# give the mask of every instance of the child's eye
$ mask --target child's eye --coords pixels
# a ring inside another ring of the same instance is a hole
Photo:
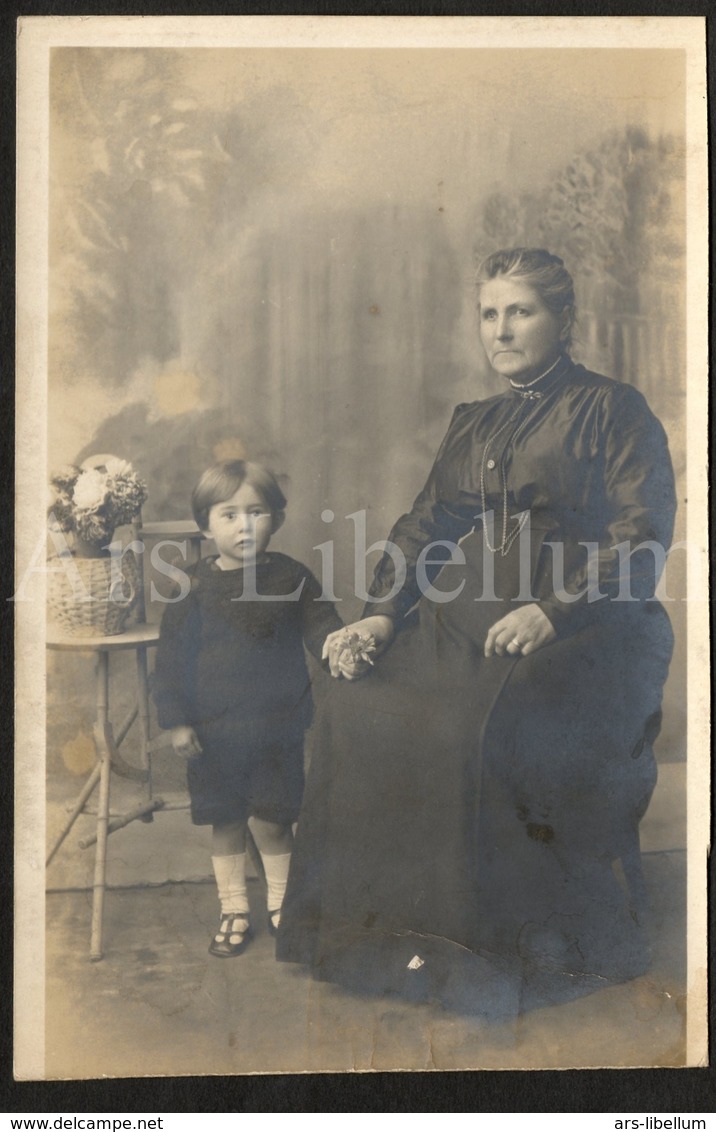
[[[491,309],[487,309],[482,312],[483,321],[493,321],[496,316],[496,311]]]

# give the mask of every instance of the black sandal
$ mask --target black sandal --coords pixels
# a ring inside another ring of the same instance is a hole
[[[211,955],[222,958],[238,956],[244,951],[252,936],[249,913],[237,912],[221,915],[219,928],[208,949]],[[237,922],[242,926],[237,926]]]

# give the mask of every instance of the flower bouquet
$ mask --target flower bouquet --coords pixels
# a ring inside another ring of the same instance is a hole
[[[106,556],[116,528],[135,519],[147,498],[147,487],[128,462],[111,456],[93,458],[80,467],[70,466],[62,469],[50,478],[52,493],[49,510],[51,529],[72,535],[71,547],[77,555],[84,557]]]
[[[111,547],[116,528],[135,520],[147,498],[147,486],[128,462],[111,456],[98,456],[90,459],[81,466],[68,466],[51,476],[51,496],[49,510],[49,528],[57,549],[48,569],[48,604],[54,619],[63,630],[74,636],[111,635],[122,632],[141,592],[141,569],[132,550]],[[64,546],[58,546],[58,535],[65,535]]]

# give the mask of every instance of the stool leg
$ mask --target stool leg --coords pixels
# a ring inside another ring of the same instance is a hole
[[[99,761],[93,769],[84,786],[62,831],[58,836],[46,859],[46,868],[51,863],[60,847],[69,833],[78,817],[82,812],[86,803],[97,785],[101,775],[101,765]]]
[[[97,833],[97,843],[94,874],[90,950],[90,959],[95,962],[103,958],[102,941],[104,898],[106,887],[106,861],[110,797],[111,755],[105,739],[105,731],[108,720],[108,682],[109,660],[108,653],[100,650],[97,661],[97,724],[95,728],[95,740],[101,765],[96,829]]]
[[[137,698],[142,764],[143,769],[147,771],[149,797],[152,798],[152,786],[150,744],[149,701],[148,684],[147,651],[145,647],[139,646],[136,651],[137,675]]]

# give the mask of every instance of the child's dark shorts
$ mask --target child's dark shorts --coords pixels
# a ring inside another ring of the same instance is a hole
[[[213,724],[196,729],[203,753],[188,760],[187,773],[192,822],[197,825],[224,824],[247,820],[250,816],[284,825],[297,821],[301,805],[304,785],[304,732],[291,728],[269,737],[266,733],[246,736],[245,729]]]

